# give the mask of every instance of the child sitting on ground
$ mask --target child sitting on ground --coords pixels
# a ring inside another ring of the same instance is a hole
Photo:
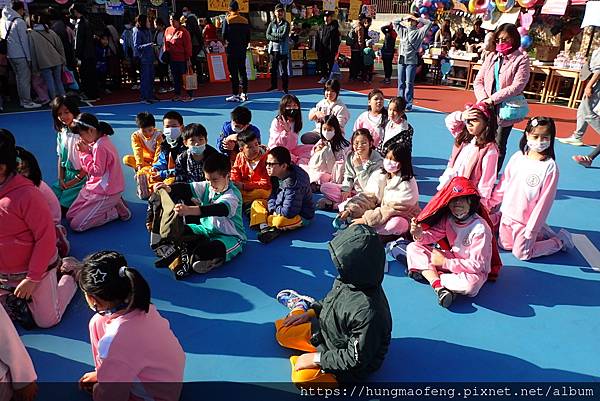
[[[181,279],[194,272],[202,274],[222,265],[230,260],[242,251],[247,238],[244,229],[242,218],[242,200],[241,193],[231,181],[229,175],[231,167],[228,157],[217,152],[206,159],[204,166],[206,181],[189,183],[175,183],[170,186],[160,183],[156,185],[155,190],[160,198],[161,209],[159,213],[155,213],[152,226],[152,237],[161,239],[153,248],[161,260],[157,263],[167,265],[174,272],[176,279]],[[172,199],[194,199],[196,206],[174,203]],[[189,223],[187,216],[200,217],[196,221]]]
[[[401,143],[407,146],[410,152],[412,152],[412,139],[414,132],[413,127],[408,123],[405,111],[406,107],[406,101],[401,97],[395,97],[390,100],[388,106],[388,121],[384,131],[384,135],[377,148],[381,155],[385,157],[388,148],[395,143]]]
[[[268,200],[260,199],[253,202],[251,208],[250,228],[259,228],[258,240],[263,243],[269,243],[280,235],[283,231],[296,229],[307,225],[314,216],[314,207],[308,174],[300,167],[292,163],[290,153],[286,148],[279,146],[269,150],[266,162],[267,172],[271,178],[272,188],[271,194]]]
[[[315,385],[324,386],[335,386],[339,383],[364,382],[370,374],[378,370],[383,362],[391,341],[392,320],[389,305],[381,284],[384,277],[385,253],[376,233],[370,228],[363,225],[354,225],[336,236],[328,245],[331,258],[339,274],[335,280],[332,289],[321,302],[291,290],[283,290],[277,296],[278,301],[292,310],[288,316],[275,322],[277,342],[284,347],[307,352],[290,358],[292,369],[292,381],[299,387]],[[312,318],[318,319],[318,331],[313,335]]]
[[[383,92],[379,89],[372,89],[368,95],[368,106],[367,111],[363,112],[356,120],[352,131],[355,132],[362,127],[368,129],[373,139],[374,145],[376,148],[378,146],[381,140],[383,140],[386,126],[388,121],[388,113],[385,107],[385,100]]]
[[[181,133],[184,127],[183,118],[180,113],[173,111],[168,111],[163,117],[163,139],[157,148],[152,167],[152,174],[151,178],[152,182],[161,182],[166,180],[167,183],[173,183],[175,174],[175,163],[179,155],[185,151],[186,147],[183,143]]]
[[[237,134],[237,140],[240,151],[237,155],[231,171],[231,180],[240,191],[242,195],[244,205],[249,209],[250,205],[254,200],[261,199],[266,199],[270,196],[271,190],[271,185],[270,178],[266,169],[266,161],[268,153],[266,146],[260,145],[257,137],[254,131],[250,130],[246,130]]]
[[[203,166],[207,158],[211,155],[218,153],[216,149],[207,144],[207,132],[203,124],[193,123],[184,127],[182,134],[183,142],[187,150],[179,154],[176,160],[175,167],[175,182],[181,182],[188,183],[205,181],[205,176]]]
[[[303,125],[300,103],[297,97],[293,95],[287,94],[281,98],[279,105],[279,113],[273,120],[270,127],[269,135],[268,148],[272,149],[278,146],[284,147],[290,152],[293,163],[298,163],[309,159],[312,146],[308,145],[298,145],[298,134],[301,130]]]
[[[339,80],[329,80],[324,83],[324,99],[318,102],[315,107],[310,110],[308,119],[315,122],[315,129],[302,135],[301,140],[302,143],[312,145],[317,143],[321,136],[321,125],[326,117],[332,114],[336,116],[343,133],[345,134],[345,126],[350,117],[349,112],[345,104],[339,98],[341,87]],[[300,132],[299,128],[296,132]]]
[[[170,401],[179,400],[181,393],[185,360],[185,354],[179,342],[170,328],[168,320],[162,317],[151,302],[150,286],[137,270],[130,267],[123,255],[113,251],[102,251],[87,256],[79,273],[79,283],[89,307],[95,312],[89,323],[90,340],[95,369],[83,375],[79,381],[80,388],[93,394],[93,400],[126,400],[140,398],[139,393],[149,398]]]
[[[260,132],[259,128],[251,124],[252,115],[250,110],[246,107],[242,106],[236,106],[231,112],[231,120],[224,123],[222,128],[221,133],[217,139],[217,148],[220,152],[229,156],[232,163],[235,161],[237,155],[240,151],[237,137],[239,133],[249,130],[255,134],[259,144],[261,144]]]
[[[408,276],[417,281],[428,282],[434,290],[442,307],[447,308],[451,305],[457,294],[473,297],[477,295],[480,289],[488,278],[495,279],[501,266],[500,257],[490,227],[490,221],[486,210],[480,203],[480,197],[475,186],[465,177],[454,177],[446,186],[435,195],[417,218],[411,221],[411,233],[415,241],[407,245]],[[437,241],[444,245],[439,249],[434,248]]]

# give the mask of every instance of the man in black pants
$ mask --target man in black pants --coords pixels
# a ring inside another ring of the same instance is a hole
[[[246,58],[246,50],[250,41],[250,26],[247,19],[239,14],[239,5],[235,0],[230,3],[229,12],[223,27],[223,37],[226,43],[227,64],[231,78],[232,90],[232,96],[226,98],[226,102],[243,102],[248,100],[248,81],[245,62]],[[242,92],[240,96],[239,93],[240,78],[241,76]]]
[[[324,16],[325,22],[318,31],[316,41],[316,49],[320,66],[321,76],[320,84],[324,84],[329,78],[340,43],[340,34],[338,21],[334,19],[334,11],[325,11]]]
[[[92,28],[88,20],[84,17],[85,11],[84,5],[80,4],[73,4],[70,8],[70,13],[76,21],[75,30],[75,42],[74,47],[76,60],[79,67],[79,71],[81,80],[81,87],[84,94],[83,101],[94,101],[98,100],[98,90],[96,70],[95,44],[94,44]]]
[[[268,48],[268,52],[270,56],[271,68],[271,87],[266,91],[272,91],[277,89],[278,83],[278,73],[281,66],[281,74],[283,90],[287,95],[288,91],[288,64],[289,42],[290,24],[285,18],[285,10],[281,4],[277,4],[275,8],[275,20],[268,25],[266,33],[266,39],[269,40]]]

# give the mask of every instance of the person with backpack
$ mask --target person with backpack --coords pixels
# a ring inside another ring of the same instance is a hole
[[[25,7],[23,1],[15,1],[11,8],[8,4],[2,11],[2,17],[3,21],[1,34],[2,44],[0,47],[0,52],[5,54],[16,76],[17,89],[21,107],[28,109],[39,108],[41,105],[32,101],[31,96],[31,72],[30,68],[31,60],[31,55],[27,31],[27,25],[24,19],[25,13]]]

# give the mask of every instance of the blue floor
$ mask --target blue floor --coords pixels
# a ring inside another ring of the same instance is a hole
[[[583,257],[576,250],[522,263],[509,253],[501,254],[505,265],[497,282],[484,285],[478,297],[459,299],[449,311],[439,307],[431,288],[408,279],[398,262],[392,262],[384,284],[393,313],[393,337],[391,347],[382,369],[373,376],[373,381],[599,381],[600,373],[597,357],[600,328],[600,273],[593,271]],[[287,310],[273,299],[280,289],[293,288],[316,297],[325,296],[336,274],[325,245],[332,235],[331,213],[318,212],[312,226],[281,237],[268,246],[258,243],[254,232],[249,230],[249,241],[243,253],[229,264],[205,276],[195,276],[184,282],[176,282],[168,270],[154,268],[144,224],[145,204],[135,196],[132,170],[125,169],[127,180],[126,199],[133,209],[134,217],[130,222],[115,222],[83,234],[70,233],[74,256],[79,257],[100,249],[113,249],[125,253],[130,265],[139,268],[151,284],[154,303],[171,324],[187,355],[185,381],[287,382],[290,376],[289,351],[278,346],[274,339],[273,321],[285,314]],[[34,362],[41,381],[74,381],[93,366],[86,325],[91,315],[81,295],[77,296],[56,328],[21,333]],[[579,149],[557,143],[556,153],[561,172],[558,194],[548,221],[551,226],[586,235],[596,246],[600,246],[598,203],[600,196],[598,170],[581,168],[569,159]],[[122,155],[130,151],[130,138],[136,113],[145,110],[153,112],[158,119],[173,106],[183,114],[185,123],[200,122],[209,130],[209,142],[213,144],[232,106],[218,96],[186,104],[165,102],[149,106],[137,104],[95,107],[86,109],[112,125],[117,133],[112,138]],[[415,129],[413,158],[422,202],[430,198],[450,154],[452,139],[444,125],[444,114],[418,108],[408,116]],[[8,128],[16,135],[18,144],[37,154],[48,184],[56,179],[55,136],[49,111],[0,116],[0,127]],[[278,107],[280,93],[254,94],[247,104],[253,112],[253,123],[261,129],[263,142],[267,143],[268,129]],[[302,103],[305,128],[312,128],[312,123],[307,121],[308,111],[321,97],[321,90],[295,91]],[[349,106],[353,121],[366,108],[366,97],[360,93],[343,92],[342,99]],[[521,132],[513,131],[508,148],[515,152]]]

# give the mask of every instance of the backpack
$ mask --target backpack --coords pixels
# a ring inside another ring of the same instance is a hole
[[[357,39],[356,36],[356,31],[353,29],[351,29],[346,38],[346,45],[350,47],[354,46],[354,43],[355,45]]]
[[[7,40],[11,31],[12,27],[16,20],[16,18],[11,21],[5,37],[4,38],[0,38],[0,54],[2,55],[6,55],[8,51],[8,42]]]

